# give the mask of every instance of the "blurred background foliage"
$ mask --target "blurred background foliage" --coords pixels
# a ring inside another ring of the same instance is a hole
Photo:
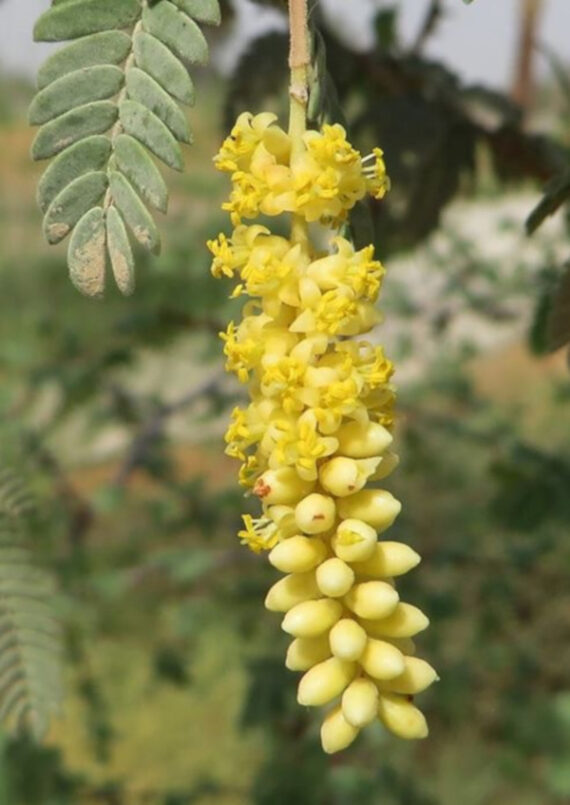
[[[171,179],[173,194],[162,258],[139,257],[138,291],[130,301],[111,291],[102,303],[80,298],[67,279],[63,252],[44,248],[33,198],[38,171],[27,158],[31,135],[22,120],[32,88],[8,77],[0,78],[0,407],[2,461],[21,473],[44,508],[32,547],[58,578],[58,612],[65,631],[65,719],[54,723],[43,746],[26,735],[3,734],[0,740],[0,802],[12,805],[246,805],[495,805],[553,805],[570,801],[570,596],[569,587],[570,383],[563,356],[548,351],[565,343],[567,221],[563,213],[539,226],[567,197],[570,100],[566,67],[553,58],[549,83],[534,90],[522,71],[514,99],[482,87],[464,86],[446,65],[424,59],[423,48],[445,11],[445,3],[427,1],[425,22],[412,45],[400,42],[397,2],[376,17],[377,48],[366,54],[353,52],[313,15],[320,68],[314,74],[312,108],[315,119],[336,119],[341,110],[361,151],[381,142],[395,189],[386,203],[360,210],[352,223],[356,238],[373,236],[389,267],[382,304],[387,316],[380,336],[399,366],[401,467],[391,486],[405,506],[393,534],[421,551],[423,564],[404,584],[403,595],[430,613],[432,624],[422,650],[443,679],[423,700],[432,730],[429,741],[409,746],[371,728],[352,749],[331,760],[320,751],[316,718],[295,704],[295,679],[283,666],[286,638],[261,602],[274,574],[265,561],[241,549],[234,536],[244,506],[232,462],[223,455],[223,421],[242,391],[223,376],[217,333],[236,310],[224,285],[211,279],[205,240],[229,225],[218,209],[227,187],[211,168],[211,159],[231,119],[243,109],[286,108],[285,38],[275,32],[252,43],[228,80],[203,76],[198,113],[191,114],[197,140],[185,175]],[[524,237],[524,221],[535,207],[533,238]]]

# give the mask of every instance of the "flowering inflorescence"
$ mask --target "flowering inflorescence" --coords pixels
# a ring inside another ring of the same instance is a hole
[[[380,346],[358,339],[380,321],[376,306],[384,271],[371,246],[358,250],[343,236],[332,237],[330,253],[320,253],[311,243],[306,224],[314,222],[338,228],[352,207],[368,193],[381,199],[389,185],[380,148],[365,159],[348,143],[344,129],[339,124],[303,134],[302,148],[293,148],[290,136],[267,114],[242,114],[215,160],[218,168],[231,174],[233,188],[227,208],[235,228],[230,239],[222,235],[208,245],[213,254],[213,275],[237,279],[233,296],[247,296],[240,325],[230,324],[222,336],[227,369],[249,388],[250,405],[234,409],[226,437],[228,454],[241,460],[240,483],[260,499],[263,511],[258,519],[245,514],[240,539],[254,551],[268,550],[271,564],[286,575],[271,588],[265,602],[269,610],[285,613],[282,628],[294,638],[285,659],[288,669],[305,672],[299,684],[298,701],[305,705],[324,705],[342,697],[323,722],[321,733],[324,749],[330,753],[349,746],[363,727],[378,717],[389,730],[404,738],[425,738],[428,726],[412,698],[437,678],[429,663],[415,657],[413,636],[429,624],[421,610],[400,600],[393,580],[419,563],[419,556],[405,544],[377,539],[397,517],[401,504],[387,491],[375,486],[397,466],[397,456],[391,451],[394,395],[391,379],[393,367]],[[291,212],[298,226],[290,240],[246,219]]]

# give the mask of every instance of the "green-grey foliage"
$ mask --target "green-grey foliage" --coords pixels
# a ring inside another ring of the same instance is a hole
[[[58,713],[62,696],[60,673],[61,638],[59,625],[54,617],[52,597],[53,593],[52,579],[49,573],[39,567],[28,544],[35,518],[35,502],[18,476],[8,469],[0,471],[0,721],[15,731],[28,730],[39,738],[46,730],[51,716]]]
[[[54,159],[39,184],[37,201],[44,215],[44,233],[49,243],[58,243],[71,234],[68,251],[69,274],[76,287],[87,296],[103,295],[107,262],[122,293],[130,294],[134,287],[134,260],[127,229],[142,247],[156,253],[160,248],[160,235],[145,203],[165,213],[169,196],[163,178],[147,151],[176,171],[184,169],[180,143],[191,143],[192,137],[185,114],[176,102],[192,105],[194,101],[194,87],[188,72],[192,65],[206,63],[209,49],[198,23],[219,24],[221,11],[217,0],[53,0],[52,7],[38,19],[34,32],[36,41],[70,42],[48,59],[38,73],[38,92],[29,110],[30,124],[41,126],[31,147],[34,160]]]

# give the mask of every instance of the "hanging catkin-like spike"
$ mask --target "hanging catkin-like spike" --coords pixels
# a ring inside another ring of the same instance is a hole
[[[283,614],[282,629],[293,637],[286,659],[287,668],[302,672],[297,699],[304,706],[332,705],[320,732],[325,752],[337,752],[352,743],[362,728],[378,718],[394,735],[411,739],[427,736],[426,721],[411,699],[437,678],[427,662],[414,657],[413,637],[429,624],[417,607],[401,602],[393,579],[416,567],[420,557],[409,546],[382,538],[400,512],[401,504],[378,484],[397,466],[397,456],[391,451],[394,395],[391,379],[393,368],[381,347],[361,338],[380,320],[375,307],[384,273],[371,245],[358,252],[344,236],[332,236],[330,253],[324,255],[309,239],[306,222],[317,222],[334,230],[345,221],[349,210],[368,193],[380,199],[389,187],[381,151],[377,148],[367,161],[351,146],[341,125],[329,125],[303,134],[299,143],[278,126],[274,114],[241,115],[215,160],[219,169],[231,174],[232,192],[225,207],[235,228],[230,240],[223,235],[210,242],[214,276],[238,279],[233,296],[249,296],[241,323],[230,323],[223,337],[227,369],[249,388],[249,406],[235,408],[226,436],[228,453],[243,462],[239,480],[261,500],[262,517],[245,516],[240,539],[255,552],[268,550],[271,564],[286,575],[267,592],[266,608]],[[291,212],[294,223],[291,239],[275,235],[267,228],[245,220]]]

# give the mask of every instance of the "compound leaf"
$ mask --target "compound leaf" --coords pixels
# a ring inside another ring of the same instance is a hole
[[[67,255],[72,282],[86,295],[100,295],[104,290],[106,261],[109,254],[115,280],[123,294],[134,289],[134,259],[125,223],[139,242],[150,251],[159,252],[160,236],[145,203],[164,212],[169,201],[166,185],[149,152],[177,171],[184,167],[180,143],[191,143],[192,137],[186,116],[176,101],[191,105],[194,101],[194,86],[186,66],[207,61],[208,45],[197,22],[216,24],[221,20],[218,0],[161,0],[157,2],[129,0],[52,0],[51,8],[40,17],[34,30],[37,41],[73,41],[48,58],[38,75],[38,92],[29,110],[30,123],[40,126],[31,148],[34,160],[55,158],[38,184],[38,203],[44,215],[44,233],[49,243],[57,243],[73,232]]]
[[[60,627],[56,620],[53,598],[53,579],[36,561],[29,544],[32,529],[31,510],[36,507],[21,480],[11,470],[3,469],[0,474],[0,720],[4,726],[16,732],[28,728],[39,740],[47,730],[51,717],[59,713],[62,697],[61,668],[62,643]]]

